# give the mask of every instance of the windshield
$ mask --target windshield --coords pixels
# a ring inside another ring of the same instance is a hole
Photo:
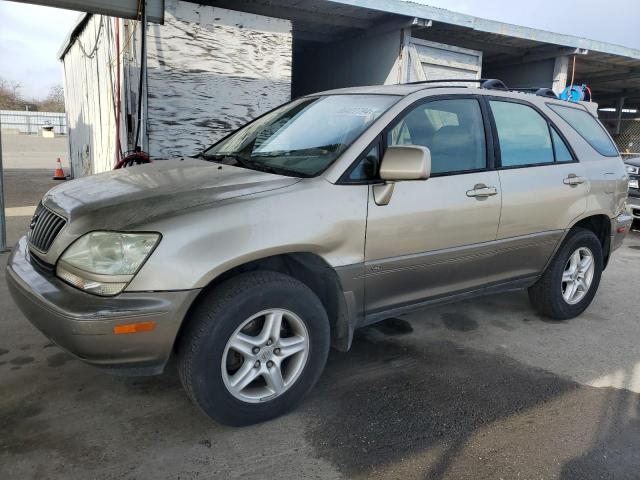
[[[310,98],[303,98],[287,104],[263,116],[242,128],[205,151],[202,155],[206,159],[218,161],[232,161],[240,166],[289,175],[310,177],[318,174],[331,165],[342,152],[354,142],[357,137],[400,97],[387,95],[332,95]]]

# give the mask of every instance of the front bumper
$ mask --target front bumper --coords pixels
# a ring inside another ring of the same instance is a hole
[[[630,213],[633,217],[635,219],[640,219],[640,197],[630,196],[627,199],[627,203],[628,209]]]
[[[610,246],[611,244],[610,252],[612,252],[621,246],[627,234],[630,230],[632,225],[633,219],[632,215],[628,211],[620,214],[612,220],[611,241]]]
[[[78,290],[31,264],[25,236],[17,244],[9,258],[7,269],[7,282],[13,299],[31,323],[60,347],[88,363],[113,369],[115,373],[140,375],[161,373],[170,355],[181,323],[199,290],[152,292],[124,292],[114,297],[101,297]],[[114,326],[152,320],[156,322],[155,330],[145,332],[117,335],[113,333]]]

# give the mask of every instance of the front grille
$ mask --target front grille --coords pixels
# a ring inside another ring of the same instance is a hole
[[[47,252],[55,239],[66,223],[66,219],[55,213],[49,210],[40,202],[37,208],[30,225],[29,242],[31,246],[41,252]]]
[[[55,266],[48,263],[44,261],[31,252],[29,252],[29,260],[32,265],[39,271],[47,275],[53,275],[55,272]]]

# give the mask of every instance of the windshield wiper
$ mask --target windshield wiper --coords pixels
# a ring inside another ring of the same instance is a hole
[[[299,177],[305,177],[309,175],[277,167],[260,162],[245,158],[236,154],[215,154],[209,155],[202,153],[198,156],[206,160],[234,166],[239,166],[245,168],[279,175]],[[233,162],[229,162],[230,159]]]
[[[243,158],[241,160],[247,168],[249,168],[279,175],[299,177],[306,177],[307,175],[300,172],[294,171],[284,168],[278,167],[261,162]]]
[[[244,167],[244,168],[253,169],[249,161],[239,155],[235,154],[216,154],[208,155],[203,153],[198,156],[208,161],[212,161],[228,165]]]

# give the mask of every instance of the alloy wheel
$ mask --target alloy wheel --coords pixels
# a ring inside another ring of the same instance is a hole
[[[281,395],[294,384],[304,369],[309,353],[309,337],[307,329],[300,317],[290,311],[282,309],[269,309],[260,312],[245,320],[230,337],[224,350],[221,363],[222,375],[225,386],[234,397],[244,402],[255,403],[271,400]]]
[[[568,304],[573,305],[578,303],[582,300],[589,290],[593,279],[595,267],[593,254],[589,248],[585,247],[579,247],[569,258],[563,272],[561,285],[562,295],[564,299]]]

